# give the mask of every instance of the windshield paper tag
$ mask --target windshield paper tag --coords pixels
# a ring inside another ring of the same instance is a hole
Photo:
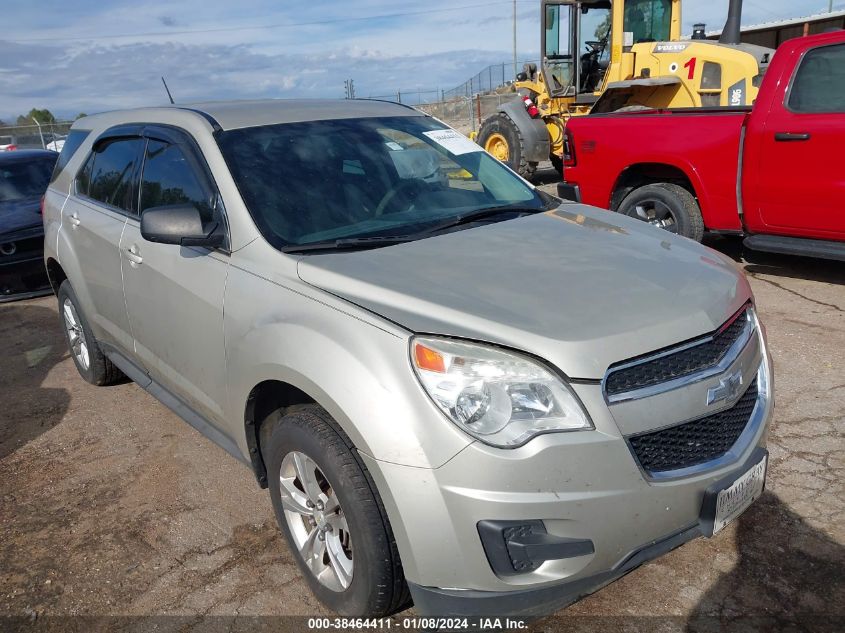
[[[453,130],[435,130],[422,133],[427,137],[437,143],[451,153],[455,155],[460,155],[472,152],[477,152],[482,151],[480,146],[458,132]]]

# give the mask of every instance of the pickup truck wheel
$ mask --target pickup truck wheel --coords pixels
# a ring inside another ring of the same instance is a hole
[[[525,160],[523,153],[524,142],[519,128],[507,114],[500,112],[491,116],[483,123],[477,138],[477,143],[489,153],[525,178],[530,179],[535,173],[538,163]]]
[[[102,352],[81,309],[77,298],[69,281],[65,280],[61,285],[57,294],[60,319],[66,338],[71,356],[80,375],[89,383],[100,386],[113,384],[124,380],[125,376]]]
[[[390,525],[374,484],[351,443],[323,409],[311,405],[282,416],[280,411],[273,412],[262,426],[262,453],[268,472],[270,494],[277,520],[288,542],[300,569],[314,594],[322,603],[339,614],[360,617],[382,617],[390,615],[409,606],[410,598]]]
[[[704,234],[704,224],[698,203],[691,193],[680,186],[670,183],[656,183],[639,187],[625,197],[617,211],[621,213],[645,221],[652,225],[700,242]]]

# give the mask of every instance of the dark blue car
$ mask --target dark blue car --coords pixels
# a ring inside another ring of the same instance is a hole
[[[41,199],[45,192],[58,156],[56,152],[41,150],[0,151],[0,302],[39,295],[50,291],[43,260],[43,246],[44,236],[40,205]]]

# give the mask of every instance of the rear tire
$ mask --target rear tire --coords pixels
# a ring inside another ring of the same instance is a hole
[[[277,520],[303,575],[316,597],[329,608],[341,615],[359,617],[385,617],[411,606],[411,601],[392,531],[374,483],[351,443],[324,409],[308,405],[283,416],[281,409],[271,413],[262,426],[262,455],[267,466],[270,494]]]
[[[532,178],[539,163],[527,161],[524,156],[524,144],[521,132],[515,122],[504,112],[498,112],[490,117],[483,123],[477,138],[477,143],[487,151],[526,179]]]
[[[65,279],[59,287],[58,295],[59,317],[63,328],[70,353],[80,375],[89,383],[100,386],[109,385],[124,381],[126,377],[103,353],[81,308],[78,300],[69,281]]]
[[[625,197],[619,206],[618,212],[647,222],[655,226],[700,242],[703,237],[705,228],[699,205],[693,195],[684,188],[672,183],[654,183],[637,188]]]

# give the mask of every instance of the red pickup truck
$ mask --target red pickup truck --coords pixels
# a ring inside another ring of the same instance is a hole
[[[558,195],[629,215],[700,241],[705,232],[744,235],[747,248],[845,260],[845,30],[790,40],[781,45],[764,74],[758,98],[752,108],[707,108],[672,110],[640,110],[574,117],[566,124],[564,181],[558,185]]]

